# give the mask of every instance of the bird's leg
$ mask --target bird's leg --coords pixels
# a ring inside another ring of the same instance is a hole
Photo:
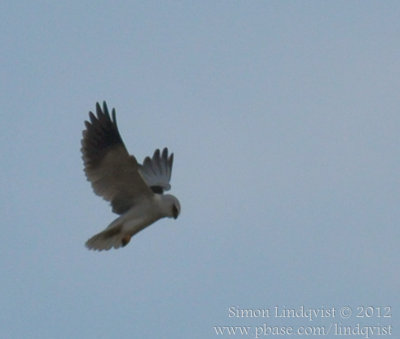
[[[129,234],[127,234],[123,237],[122,238],[121,243],[123,247],[127,245],[130,241],[132,236]]]

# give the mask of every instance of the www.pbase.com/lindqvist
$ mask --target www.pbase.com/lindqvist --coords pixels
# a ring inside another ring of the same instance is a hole
[[[328,326],[302,326],[298,327],[288,326],[271,326],[265,323],[263,325],[254,327],[250,326],[213,326],[216,336],[248,336],[256,338],[260,338],[266,336],[290,336],[294,335],[303,336],[325,336],[329,335],[338,336],[357,336],[367,339],[373,336],[392,336],[392,325],[363,326],[358,323],[354,325],[350,326],[339,323],[332,323]]]

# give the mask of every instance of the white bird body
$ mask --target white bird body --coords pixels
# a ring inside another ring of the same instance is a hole
[[[180,204],[177,198],[172,195],[164,195],[162,191],[170,189],[169,183],[172,169],[173,155],[168,156],[168,151],[165,147],[162,153],[157,149],[152,158],[146,157],[142,165],[138,164],[134,156],[128,154],[117,129],[114,108],[110,117],[106,103],[104,101],[102,110],[99,104],[96,105],[97,117],[91,112],[89,114],[91,122],[86,122],[86,130],[83,131],[82,150],[86,176],[91,183],[95,193],[110,201],[114,212],[121,215],[103,231],[95,235],[86,242],[86,246],[90,249],[99,250],[108,250],[113,247],[117,248],[125,246],[129,243],[131,237],[151,224],[164,217],[177,218],[180,212]]]
[[[91,249],[102,249],[107,250],[113,247],[118,248],[122,246],[126,246],[129,242],[132,236],[163,217],[173,217],[170,213],[170,200],[177,199],[171,195],[154,194],[154,196],[148,201],[144,201],[134,206],[116,219],[103,231],[95,235],[86,242],[86,246]]]

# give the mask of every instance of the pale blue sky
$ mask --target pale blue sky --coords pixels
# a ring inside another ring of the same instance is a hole
[[[228,319],[228,308],[233,305],[248,308],[296,306],[392,305],[393,319],[370,319],[365,324],[390,323],[399,326],[400,127],[400,2],[394,1],[73,1],[3,1],[0,5],[1,152],[2,160],[0,202],[2,218],[2,245],[0,249],[0,338],[216,338],[213,325],[258,325],[263,319]],[[141,160],[156,148],[167,146],[175,153],[171,192],[181,201],[182,211],[179,220],[163,219],[136,236],[125,249],[100,253],[89,252],[83,243],[115,218],[106,202],[94,195],[83,174],[80,153],[81,132],[89,111],[101,100],[116,108],[120,131],[129,150]],[[289,320],[284,325],[304,325],[304,321]]]

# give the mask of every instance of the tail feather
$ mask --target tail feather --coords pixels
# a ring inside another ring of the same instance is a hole
[[[101,251],[102,250],[108,250],[113,247],[116,249],[125,246],[129,243],[131,236],[123,232],[122,227],[123,229],[123,224],[118,224],[118,225],[108,228],[90,238],[85,244],[88,249],[97,250]]]

